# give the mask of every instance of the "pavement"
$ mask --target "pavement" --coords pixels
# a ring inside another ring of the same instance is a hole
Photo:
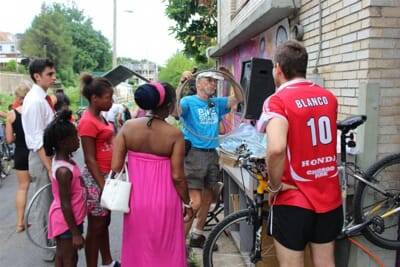
[[[14,168],[9,175],[5,179],[0,190],[0,266],[27,267],[47,267],[54,266],[54,263],[50,263],[44,262],[41,258],[41,250],[33,245],[28,238],[25,232],[16,233],[16,220],[15,197],[16,191],[17,193],[18,184]],[[113,212],[109,230],[110,234],[110,243],[113,259],[120,260],[120,253],[122,237],[122,213],[117,212]],[[86,267],[84,251],[80,249],[79,256],[78,267]],[[194,249],[196,257],[200,259],[202,251],[201,249]],[[30,189],[28,197],[28,203],[34,193],[32,189]],[[81,160],[78,155],[77,162]],[[100,265],[100,258],[99,256],[99,267]]]

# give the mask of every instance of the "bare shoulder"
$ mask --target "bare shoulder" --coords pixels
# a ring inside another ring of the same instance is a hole
[[[10,110],[10,112],[9,110],[6,117],[6,121],[10,123],[13,123],[14,122],[16,118],[14,110]]]

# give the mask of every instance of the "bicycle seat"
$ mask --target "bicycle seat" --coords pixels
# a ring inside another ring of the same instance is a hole
[[[341,121],[337,122],[337,128],[343,132],[346,133],[351,130],[355,129],[360,125],[364,123],[367,119],[367,116],[365,115],[355,115],[353,116],[347,117],[347,118]]]

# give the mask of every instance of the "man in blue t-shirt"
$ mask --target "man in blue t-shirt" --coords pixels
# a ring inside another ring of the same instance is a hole
[[[191,141],[191,148],[188,152],[185,158],[185,173],[188,183],[189,192],[195,217],[197,217],[197,221],[191,232],[189,245],[192,247],[198,247],[202,248],[206,239],[203,230],[204,226],[212,199],[212,190],[218,181],[219,166],[218,165],[218,155],[215,149],[219,146],[217,138],[219,133],[219,126],[221,118],[226,114],[243,99],[240,89],[233,86],[234,95],[227,97],[214,97],[218,80],[224,80],[224,78],[216,72],[209,71],[199,73],[196,78],[196,94],[182,98],[180,104],[181,119],[183,120],[182,129],[185,140]],[[193,74],[189,71],[185,71],[182,75],[182,80],[185,79],[189,80],[193,78]],[[185,224],[185,233],[188,234],[192,226],[193,220]],[[202,135],[209,138],[201,138]],[[227,70],[222,67],[221,70]]]

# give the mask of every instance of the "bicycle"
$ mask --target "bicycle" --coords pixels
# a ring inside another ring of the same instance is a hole
[[[53,250],[56,248],[56,244],[55,239],[47,239],[48,230],[47,219],[47,214],[45,220],[41,220],[35,217],[35,213],[33,211],[39,208],[39,207],[43,202],[47,203],[52,201],[52,187],[50,182],[39,189],[34,195],[30,201],[27,207],[25,214],[25,221],[24,223],[25,227],[25,231],[27,235],[29,240],[36,246],[40,248]],[[44,225],[39,223],[37,223],[41,221],[47,222]]]
[[[347,161],[347,155],[346,146],[355,146],[354,136],[351,131],[355,129],[366,121],[366,116],[359,115],[350,117],[338,123],[338,128],[341,132],[341,162],[338,166],[343,200],[344,224],[342,231],[342,236],[349,236],[360,232],[370,241],[380,247],[388,249],[400,249],[400,239],[396,233],[399,226],[399,218],[400,186],[398,177],[400,173],[400,154],[396,154],[385,157],[377,161],[363,173],[357,165]],[[243,182],[243,169],[247,171],[251,177],[256,179],[257,186],[253,193],[253,199],[245,198],[247,209],[234,212],[227,216],[212,229],[206,241],[203,251],[203,263],[205,267],[214,266],[220,266],[227,258],[231,259],[233,254],[238,256],[238,265],[248,266],[268,257],[272,260],[276,260],[274,247],[272,243],[267,245],[262,243],[262,235],[268,218],[269,210],[264,204],[264,196],[267,192],[267,175],[264,157],[258,158],[252,155],[246,144],[242,144],[236,148],[236,160],[240,169]],[[353,177],[357,182],[353,205],[354,211],[347,211],[346,202],[349,177]],[[219,251],[212,250],[218,242],[228,244],[223,247],[219,246]]]
[[[0,188],[2,185],[3,181],[9,174],[12,168],[12,153],[11,149],[8,144],[7,144],[3,138],[0,138]]]

